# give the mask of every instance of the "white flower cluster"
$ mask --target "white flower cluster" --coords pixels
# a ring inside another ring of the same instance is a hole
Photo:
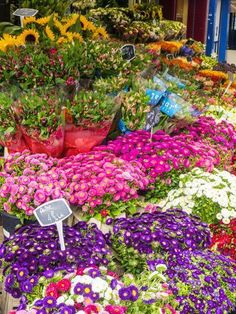
[[[206,112],[203,114],[206,116],[213,117],[217,122],[226,121],[233,124],[234,125],[236,125],[236,110],[235,108],[227,109],[221,106],[216,106],[212,105],[208,107]]]
[[[211,174],[199,168],[195,168],[189,173],[180,175],[179,189],[169,191],[167,198],[159,203],[159,206],[164,210],[171,208],[181,208],[190,215],[193,211],[197,200],[202,197],[209,199],[220,206],[221,210],[215,214],[218,220],[223,220],[223,223],[228,224],[232,218],[236,218],[236,176],[226,171],[220,171],[215,168]]]

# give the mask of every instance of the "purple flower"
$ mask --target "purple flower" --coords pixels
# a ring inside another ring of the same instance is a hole
[[[79,283],[78,282],[74,288],[74,293],[79,295],[83,293],[83,291],[84,285]]]
[[[26,293],[30,293],[32,291],[33,287],[33,285],[29,282],[31,281],[27,280],[25,281],[20,283],[20,287],[22,291]]]
[[[60,309],[59,313],[62,314],[75,314],[75,308],[72,306],[64,306],[61,308]]]
[[[48,296],[49,297],[45,297],[43,300],[43,306],[44,304],[45,308],[50,308],[48,309],[55,307],[57,302],[56,303],[56,299],[54,297]]]
[[[38,310],[37,310],[36,314],[47,314],[47,312],[45,308],[44,307],[42,308]]]
[[[15,282],[15,278],[13,274],[9,274],[6,278],[5,283],[6,287],[8,287],[8,288],[13,286]]]
[[[135,300],[136,302],[139,296],[139,293],[138,288],[133,285],[132,284],[129,288],[131,292],[131,301],[135,302]]]
[[[27,268],[19,268],[19,270],[18,270],[16,275],[17,275],[18,280],[21,281],[25,280],[29,273]]]
[[[124,287],[126,288],[121,288],[118,293],[119,293],[119,295],[120,299],[124,301],[128,301],[131,300],[132,297],[131,290],[132,289],[128,288]]]
[[[115,279],[112,279],[112,280],[110,284],[111,289],[114,290],[116,287],[118,283],[119,282]]]
[[[92,269],[89,269],[88,274],[90,277],[95,278],[100,276],[101,274],[99,270],[94,268],[90,268]]]

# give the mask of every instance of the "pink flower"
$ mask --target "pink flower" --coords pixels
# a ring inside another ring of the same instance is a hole
[[[41,204],[45,201],[46,197],[45,192],[41,189],[40,189],[36,191],[34,195],[34,199],[37,203]]]

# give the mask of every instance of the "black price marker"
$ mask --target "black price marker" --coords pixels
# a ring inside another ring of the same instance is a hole
[[[128,44],[121,47],[121,51],[123,59],[129,61],[133,60],[135,57],[135,46],[131,44]]]

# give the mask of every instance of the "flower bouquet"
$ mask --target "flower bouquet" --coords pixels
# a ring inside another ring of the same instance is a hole
[[[231,257],[234,260],[236,260],[236,219],[232,219],[228,225],[226,225],[222,222],[214,225],[210,225],[211,230],[213,234],[211,245],[211,249],[215,251],[217,251],[224,255]]]
[[[88,225],[84,222],[80,222],[73,227],[63,226],[66,251],[61,251],[59,243],[58,234],[55,226],[45,227],[41,227],[37,225],[26,226],[19,229],[9,239],[4,241],[0,248],[0,256],[4,271],[5,281],[5,290],[15,298],[19,298],[24,293],[31,293],[33,289],[38,283],[39,277],[44,276],[43,281],[54,276],[54,272],[61,270],[73,271],[73,269],[84,267],[108,265],[111,259],[111,253],[105,242],[104,236],[97,228],[94,224]]]
[[[116,254],[118,260],[126,271],[137,274],[141,273],[145,267],[147,260],[155,259],[156,256],[160,256],[166,252],[177,255],[185,250],[203,249],[208,247],[210,244],[210,232],[206,224],[201,222],[197,217],[189,216],[181,210],[167,210],[164,214],[160,209],[151,213],[147,213],[129,218],[121,218],[114,221],[113,232],[108,238]]]
[[[198,168],[196,168],[187,174],[181,174],[178,188],[171,191],[169,191],[167,198],[158,204],[165,210],[171,207],[176,207],[181,208],[189,214],[197,215],[204,221],[208,223],[215,223],[219,220],[222,220],[224,224],[229,224],[231,219],[236,218],[236,212],[235,208],[236,204],[236,196],[235,192],[236,184],[236,177],[232,174],[226,171],[220,171],[215,169],[210,173]]]
[[[216,254],[208,250],[202,251],[197,250],[195,251],[185,251],[177,255],[173,255],[171,254],[163,259],[156,260],[149,262],[150,269],[154,271],[156,266],[160,263],[166,265],[167,269],[165,273],[170,289],[176,297],[177,302],[179,302],[177,309],[181,314],[194,313],[215,313],[229,313],[235,309],[236,287],[236,275],[235,277],[236,264],[222,255]]]
[[[12,102],[13,102],[11,98],[6,95],[8,94],[0,92],[0,108],[1,112],[0,119],[0,145],[1,145],[8,148],[10,152],[25,151],[23,150],[27,149],[27,145],[22,135],[22,133],[18,125],[17,124],[12,107]]]
[[[67,102],[66,111],[66,124],[65,131],[64,154],[67,156],[90,151],[95,146],[101,144],[108,134],[110,130],[114,117],[119,107],[112,98],[103,93],[99,92],[85,91],[81,90],[71,102]]]
[[[15,103],[15,112],[25,140],[32,153],[44,153],[54,157],[60,157],[64,147],[64,120],[62,108],[62,101],[57,94],[46,92],[45,94],[32,92],[20,96]]]

